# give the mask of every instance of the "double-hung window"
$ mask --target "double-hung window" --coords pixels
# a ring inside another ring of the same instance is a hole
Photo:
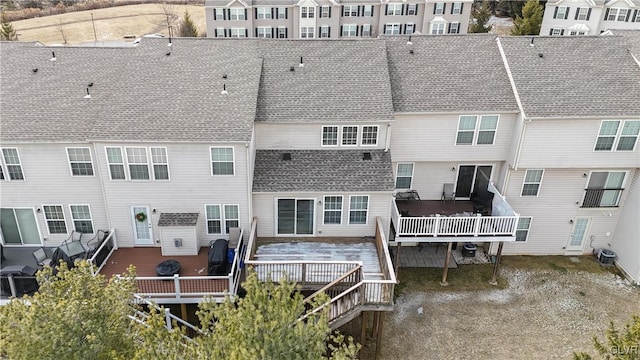
[[[4,171],[0,170],[2,173],[2,179],[15,180],[24,180],[24,175],[22,169],[21,162],[19,157],[17,148],[2,148],[2,158],[3,162],[1,167],[5,168],[7,173],[5,176]]]
[[[577,8],[575,18],[575,20],[589,20],[590,14],[590,8],[586,8],[582,7],[584,8]]]
[[[456,145],[479,145],[486,144],[490,145],[494,143],[497,129],[499,115],[484,115],[480,116],[474,115],[464,115],[459,118],[458,131],[456,141]],[[477,120],[479,116],[480,121]]]
[[[330,38],[330,27],[326,25],[322,25],[320,28],[319,38]]]
[[[414,169],[414,163],[398,163],[397,165],[395,187],[397,189],[411,189]]]
[[[343,196],[324,196],[324,209],[323,224],[341,224],[342,216],[343,200]]]
[[[541,184],[544,171],[543,169],[530,169],[526,170],[525,177],[521,193],[521,196],[538,196]]]
[[[284,26],[278,26],[277,30],[278,38],[283,39],[287,38],[287,28]]]
[[[452,6],[451,13],[451,14],[456,15],[462,14],[463,4],[462,2],[454,2]]]
[[[246,20],[245,11],[245,9],[243,8],[230,8],[229,11],[230,16],[230,20]]]
[[[358,15],[359,6],[355,5],[344,5],[343,7],[343,11],[342,16],[345,17],[357,17]]]
[[[91,156],[90,149],[82,147],[84,148],[67,148],[67,153],[70,166],[71,172],[73,176],[92,176],[94,175]]]
[[[304,18],[315,18],[315,7],[308,7],[304,6],[302,7],[301,8],[301,17]]]
[[[384,29],[384,33],[387,35],[396,35],[400,34],[400,24],[385,24]]]
[[[145,147],[127,147],[126,150],[129,173],[131,180],[150,180],[148,159],[147,150]]]
[[[373,16],[373,5],[364,5],[363,8],[363,16],[365,16],[369,17]]]
[[[432,12],[436,15],[443,15],[445,10],[445,3],[443,2],[436,2],[434,5],[434,12]]]
[[[448,33],[451,34],[458,34],[459,32],[459,27],[460,23],[458,22],[452,22],[448,24],[450,25],[449,26]]]
[[[387,3],[386,14],[386,15],[391,16],[402,15],[402,4],[400,3],[389,3],[388,5]]]
[[[526,242],[530,228],[532,218],[530,217],[520,217],[518,221],[516,232],[516,237],[515,241],[518,242]]]
[[[272,31],[271,27],[257,27],[256,30],[256,34],[258,38],[271,38]]]
[[[358,143],[358,127],[356,126],[343,126],[342,129],[342,143],[340,143],[344,146],[356,146]]]
[[[640,132],[640,120],[628,120],[624,121],[616,120],[604,120],[601,124],[594,151],[634,151]]]
[[[310,39],[315,37],[314,34],[314,27],[304,27],[304,26],[300,28],[300,38],[306,38]]]
[[[568,16],[569,8],[565,6],[557,6],[558,7],[555,7],[553,19],[567,19]]]
[[[405,34],[406,34],[410,35],[414,33],[415,25],[412,23],[407,23],[405,26]]]
[[[217,27],[215,30],[215,37],[224,38],[226,35],[224,27]]]
[[[432,22],[431,23],[431,34],[434,35],[440,35],[445,33],[445,31],[446,23],[441,21],[434,21]]]
[[[319,16],[319,17],[324,18],[330,18],[331,16],[331,7],[329,6],[322,6],[320,10],[321,10]]]
[[[74,230],[77,232],[90,234],[94,232],[93,229],[92,219],[90,209],[88,205],[70,205],[70,209],[74,227]]]
[[[217,20],[224,20],[226,19],[225,10],[224,8],[215,8],[214,11],[214,19]]]
[[[256,19],[262,20],[265,19],[271,19],[271,8],[267,7],[260,7],[256,8]]]
[[[417,4],[407,4],[407,8],[406,13],[408,15],[416,15],[417,13]]]
[[[107,159],[111,180],[125,180],[126,178],[125,168],[124,161],[122,153],[122,149],[119,147],[107,147],[106,149]]]
[[[163,147],[151,147],[150,150],[153,167],[154,180],[169,180],[169,171],[168,164],[167,149]]]
[[[49,234],[67,234],[67,231],[63,208],[61,205],[43,205],[43,209],[46,222]]]
[[[231,227],[239,227],[239,205],[227,205],[229,204],[221,205],[216,204],[214,205],[205,205],[206,222],[207,230],[207,234],[228,234]]]
[[[224,205],[223,208],[224,209],[225,229],[226,233],[228,234],[231,227],[239,227],[239,205]]]
[[[246,33],[246,29],[244,28],[231,28],[230,31],[230,37],[235,38],[243,38],[247,36]]]
[[[234,175],[234,152],[232,147],[211,147],[210,151],[212,167],[212,175]]]
[[[277,8],[277,18],[280,19],[287,19],[288,15],[288,11],[287,8],[282,7],[278,7],[280,8]]]
[[[371,25],[369,24],[364,24],[362,25],[361,36],[363,37],[367,37],[371,36]]]
[[[560,36],[564,35],[564,29],[560,28],[551,28],[550,31],[549,35],[552,36]]]
[[[625,21],[628,13],[629,9],[621,8],[607,8],[605,12],[605,15],[604,20],[609,21]]]
[[[602,172],[591,172],[582,205],[585,208],[610,207],[617,207],[622,193],[626,172],[622,171],[606,171]]]
[[[367,224],[368,210],[369,195],[350,195],[349,218],[349,224]]]
[[[357,34],[357,25],[353,24],[344,24],[346,25],[342,25],[342,32],[341,36],[344,37],[355,37]]]

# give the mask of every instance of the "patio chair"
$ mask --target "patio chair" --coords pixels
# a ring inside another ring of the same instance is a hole
[[[442,194],[441,199],[443,203],[447,200],[453,200],[453,201],[455,205],[455,195],[454,184],[452,183],[445,183],[443,187],[443,191]]]
[[[33,256],[36,261],[37,265],[42,266],[51,266],[52,263],[52,259],[47,257],[47,256],[43,248],[40,248],[33,252]]]

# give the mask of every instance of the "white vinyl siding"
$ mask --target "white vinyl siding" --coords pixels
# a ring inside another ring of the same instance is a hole
[[[349,218],[349,224],[366,224],[368,215],[368,207],[369,197],[366,195],[350,195]]]
[[[397,189],[411,189],[414,170],[414,163],[398,163],[397,165],[395,187]]]
[[[324,196],[324,205],[323,224],[327,225],[328,224],[340,225],[342,222],[343,196]]]
[[[67,148],[67,153],[72,176],[93,176],[94,174],[92,161],[90,149],[86,147],[80,148]]]
[[[17,148],[3,148],[2,151],[3,156],[2,158],[3,162],[3,166],[6,171],[5,179],[12,180],[24,180],[24,174],[23,174],[21,162],[19,157]]]
[[[89,205],[70,205],[70,210],[72,218],[75,232],[77,232],[90,234],[94,233],[93,223],[90,210]]]
[[[43,210],[49,234],[68,234],[62,205],[43,205]]]
[[[540,189],[541,184],[544,170],[540,169],[534,170],[526,170],[526,172],[521,193],[521,196],[538,196]]]
[[[210,149],[212,169],[212,175],[234,175],[234,152],[232,147],[211,147]]]

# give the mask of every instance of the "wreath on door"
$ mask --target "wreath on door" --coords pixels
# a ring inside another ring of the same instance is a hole
[[[146,214],[144,212],[140,212],[135,215],[135,219],[140,222],[144,222],[147,218]]]

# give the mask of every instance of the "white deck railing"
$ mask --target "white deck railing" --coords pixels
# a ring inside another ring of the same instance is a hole
[[[107,262],[113,253],[118,247],[115,233],[115,229],[110,229],[107,237],[100,245],[95,251],[93,255],[88,259],[89,263],[93,266],[91,268],[94,275],[98,274]]]

